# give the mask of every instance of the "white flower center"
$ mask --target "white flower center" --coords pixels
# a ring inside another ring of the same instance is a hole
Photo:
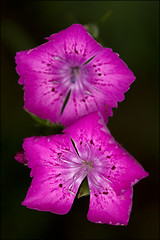
[[[76,65],[75,66],[68,63],[66,63],[60,71],[60,78],[61,84],[62,84],[64,88],[69,89],[76,91],[84,91],[88,89],[89,87],[89,83],[88,85],[87,78],[88,74],[87,71],[84,66],[80,66]]]

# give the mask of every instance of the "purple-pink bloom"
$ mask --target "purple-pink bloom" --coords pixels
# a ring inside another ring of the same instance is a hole
[[[90,191],[90,201],[88,215],[88,220],[98,223],[105,223],[115,225],[127,225],[132,207],[132,201],[133,185],[143,178],[149,175],[138,162],[120,145],[116,142],[105,125],[103,119],[98,113],[95,112],[81,118],[72,125],[64,130],[62,134],[43,137],[32,137],[24,139],[23,148],[25,152],[25,156],[28,161],[28,167],[32,169],[31,172],[32,182],[25,199],[22,204],[29,208],[44,211],[49,211],[58,214],[65,214],[70,210],[79,187],[85,177],[87,177]]]
[[[107,123],[108,116],[112,116],[112,108],[117,106],[117,102],[121,102],[124,98],[124,93],[129,89],[130,85],[135,79],[134,75],[123,61],[119,58],[118,54],[113,52],[110,48],[103,48],[100,44],[96,42],[82,25],[78,24],[74,24],[66,29],[54,34],[47,38],[48,42],[30,50],[22,51],[17,53],[15,58],[17,66],[16,69],[18,74],[20,75],[19,84],[24,85],[24,97],[25,103],[24,108],[36,115],[44,119],[48,119],[53,123],[55,122],[60,123],[66,127],[82,116],[95,111],[99,111]],[[69,102],[65,105],[67,97]]]

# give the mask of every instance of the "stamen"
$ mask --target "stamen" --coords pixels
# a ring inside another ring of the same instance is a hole
[[[98,181],[94,175],[93,174],[89,177],[91,182],[96,188],[103,189],[103,187]]]
[[[73,168],[77,168],[81,166],[81,163],[77,162],[70,158],[70,159],[67,158],[63,156],[63,158],[62,156],[60,160],[65,163],[69,164],[69,167]]]
[[[91,149],[87,141],[86,144],[88,148],[88,152],[87,159],[90,159],[91,157]]]
[[[93,96],[94,95],[90,92],[86,90],[83,92],[89,95]]]
[[[81,164],[74,162],[72,162],[69,160],[62,159],[62,162],[67,164],[69,165],[65,167],[74,168],[78,168],[82,165]]]
[[[67,191],[73,195],[75,196],[76,194],[70,190],[68,189]]]
[[[68,187],[68,190],[72,191],[74,187],[76,181],[79,179],[79,181],[81,181],[83,180],[86,175],[86,174],[82,169],[81,167],[78,173],[77,171],[74,176],[72,176],[74,177],[70,179],[65,183],[69,183],[67,182],[71,181],[71,183]],[[81,177],[81,180],[80,179]]]
[[[106,176],[105,178],[103,174],[99,173],[100,176],[107,181],[111,183],[112,183],[112,181],[106,178]]]
[[[112,181],[105,177],[104,174],[102,174],[99,170],[98,172],[96,167],[95,170],[99,176],[105,180],[107,182],[112,183]],[[101,169],[102,169],[102,168],[101,167]],[[95,174],[95,173],[94,172],[94,174]]]

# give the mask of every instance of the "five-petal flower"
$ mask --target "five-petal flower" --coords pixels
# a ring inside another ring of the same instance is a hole
[[[99,111],[107,123],[108,116],[112,116],[112,108],[117,106],[117,102],[124,100],[124,93],[129,89],[130,85],[135,79],[133,74],[126,65],[119,57],[117,53],[114,53],[110,48],[104,48],[96,42],[82,25],[78,24],[73,24],[68,28],[50,36],[48,39],[49,41],[33,49],[20,52],[16,54],[17,73],[20,75],[19,84],[24,85],[24,97],[25,103],[24,108],[36,115],[44,119],[48,119],[53,123],[55,122],[60,123],[66,127],[82,116],[95,111]]]
[[[70,209],[82,181],[87,176],[90,192],[90,202],[88,215],[88,219],[93,222],[100,223],[104,223],[116,225],[127,225],[129,218],[132,205],[132,191],[133,185],[143,178],[149,175],[136,160],[121,146],[116,142],[105,125],[101,116],[96,112],[83,116],[71,126],[65,129],[62,134],[44,137],[31,137],[24,140],[23,146],[25,154],[25,158],[28,162],[28,167],[32,168],[31,175],[33,179],[25,199],[22,204],[29,208],[44,211],[48,211],[59,214],[66,214]]]

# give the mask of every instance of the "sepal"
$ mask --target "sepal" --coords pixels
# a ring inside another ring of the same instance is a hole
[[[79,189],[78,193],[77,198],[81,198],[81,197],[90,195],[90,192],[88,184],[87,178],[85,178],[82,183]]]

